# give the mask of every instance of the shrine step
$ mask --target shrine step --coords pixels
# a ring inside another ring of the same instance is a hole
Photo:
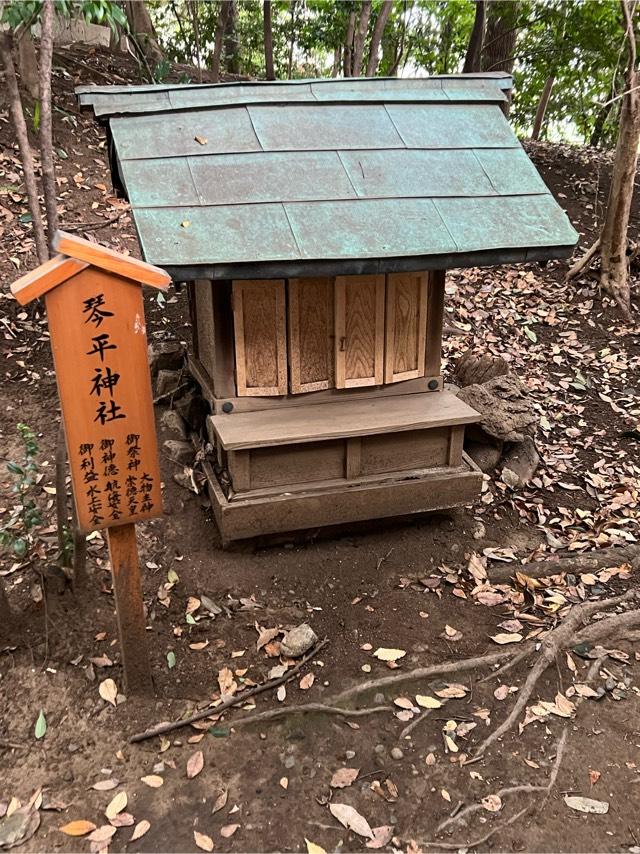
[[[402,395],[362,400],[339,400],[335,402],[253,412],[210,415],[209,423],[215,443],[227,451],[314,442],[403,431],[422,430],[444,426],[448,427],[476,422],[479,416],[474,410],[447,390],[431,393]]]

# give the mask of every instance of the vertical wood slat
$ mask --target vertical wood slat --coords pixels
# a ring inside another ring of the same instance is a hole
[[[237,396],[266,396],[285,395],[287,391],[287,366],[285,288],[284,280],[238,280],[233,282],[233,309],[235,336]]]
[[[241,451],[228,451],[228,468],[234,490],[238,492],[248,491],[251,487],[250,458],[250,450],[245,450]]]
[[[230,281],[216,281],[213,286],[213,295],[212,299],[213,309],[214,364],[213,383],[214,396],[218,398],[235,397],[236,391],[233,328],[232,297]]]
[[[425,362],[427,323],[428,273],[400,273],[387,275],[386,290],[386,321],[385,374],[384,379],[385,383],[392,383],[421,377],[425,375]]]
[[[290,387],[293,394],[323,390],[333,387],[334,383],[333,327],[334,321],[334,279],[325,277],[292,279],[288,283],[288,310]]]
[[[425,362],[425,374],[429,377],[438,377],[441,373],[442,329],[444,317],[445,270],[430,271],[429,278],[427,315],[426,353]]]
[[[448,461],[448,466],[455,467],[462,465],[462,461],[464,434],[464,425],[456,425],[451,428],[449,436]]]
[[[384,379],[385,306],[385,276],[381,275],[337,277],[335,284],[335,367],[337,388],[346,388],[381,385]]]
[[[197,355],[200,362],[210,377],[214,378],[214,340],[213,317],[213,282],[209,280],[196,280],[193,285],[196,326]]]
[[[345,475],[346,479],[353,479],[359,477],[362,471],[362,437],[349,437],[346,440]]]

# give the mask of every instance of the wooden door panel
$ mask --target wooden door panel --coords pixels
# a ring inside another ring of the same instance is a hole
[[[333,312],[334,279],[325,277],[295,279],[289,280],[288,293],[289,355],[291,392],[295,394],[327,389],[334,386]]]
[[[233,308],[235,335],[237,396],[264,396],[285,395],[287,391],[287,372],[285,294],[284,280],[242,280],[233,282]]]
[[[384,339],[385,279],[384,275],[337,277],[335,287],[335,353],[336,387],[341,388],[382,385],[384,376]]]
[[[428,274],[423,272],[391,274],[387,275],[386,296],[386,322],[385,383],[390,383],[414,379],[425,375],[425,362]]]

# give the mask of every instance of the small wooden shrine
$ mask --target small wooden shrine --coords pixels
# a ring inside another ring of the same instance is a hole
[[[570,254],[578,237],[519,144],[501,109],[512,79],[503,73],[420,79],[360,79],[180,86],[88,87],[78,90],[80,101],[106,123],[114,184],[130,201],[145,259],[166,269],[176,281],[188,282],[193,332],[192,370],[212,408],[207,430],[214,452],[206,465],[210,494],[223,541],[282,531],[423,512],[472,502],[480,492],[481,474],[463,451],[464,425],[477,420],[477,413],[442,386],[441,353],[446,268],[548,260]]]

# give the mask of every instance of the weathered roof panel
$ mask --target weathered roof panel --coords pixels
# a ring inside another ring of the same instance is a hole
[[[107,116],[112,137],[113,165],[129,199],[145,257],[182,278],[349,274],[556,258],[570,253],[578,237],[521,147],[500,107],[512,79],[503,73],[412,79],[353,79],[185,86],[100,87],[79,89],[81,103],[92,104],[97,115]]]

